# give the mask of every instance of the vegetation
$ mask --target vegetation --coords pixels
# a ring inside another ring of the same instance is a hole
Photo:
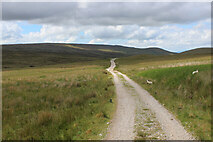
[[[138,74],[138,81],[142,82],[143,86],[158,100],[167,107],[171,111],[175,113],[178,119],[182,121],[183,125],[187,127],[190,131],[195,133],[200,139],[205,140],[210,140],[211,138],[211,84],[211,65],[197,65],[195,66],[190,66],[170,68],[156,69],[145,71]],[[145,85],[146,79],[150,79],[154,81],[154,85]],[[192,75],[192,71],[199,69],[199,73]]]
[[[210,113],[209,103],[210,97],[209,90],[211,88],[209,79],[206,75],[210,75],[210,65],[187,67],[160,69],[168,67],[203,64],[210,64],[211,59],[211,55],[206,53],[207,49],[201,54],[193,54],[199,52],[196,50],[181,54],[176,54],[157,48],[139,49],[131,48],[115,45],[100,45],[78,44],[51,44],[33,44],[3,45],[2,66],[3,70],[2,89],[3,113],[3,140],[27,140],[31,139],[44,140],[60,140],[95,139],[102,139],[105,135],[107,126],[115,109],[115,104],[110,102],[110,97],[115,101],[114,86],[111,77],[105,70],[110,64],[109,58],[116,57],[125,57],[116,60],[117,68],[132,78],[144,87],[178,117],[189,130],[194,131],[202,139],[209,139],[210,135],[209,121]],[[150,79],[155,82],[151,87],[144,83],[146,79]],[[192,77],[191,71],[199,68],[199,73]]]
[[[44,66],[49,65],[56,65],[73,63],[77,62],[92,61],[103,59],[107,59],[115,57],[120,57],[133,55],[144,54],[170,54],[170,52],[157,48],[140,49],[134,48],[128,48],[123,46],[111,45],[103,45],[81,44],[70,44],[45,43],[41,44],[24,44],[4,45],[2,46],[3,60],[2,62],[3,66],[3,70],[8,70],[22,68],[28,68]]]
[[[105,70],[105,66],[95,65],[89,65],[85,66],[79,65],[63,65],[67,68],[56,67],[37,68],[27,69],[23,69],[7,71],[3,71],[3,140],[20,140],[25,139],[50,140],[48,139],[56,140],[71,139],[100,139],[104,137],[106,130],[109,121],[115,108],[115,104],[109,102],[110,98],[115,99],[114,86],[109,74]]]
[[[195,55],[198,54],[207,54],[212,53],[212,48],[196,48],[198,49],[194,49],[187,51],[182,52],[181,54]]]
[[[195,134],[199,139],[206,140],[211,140],[211,66],[211,55],[196,55],[192,56],[188,55],[176,55],[165,57],[167,56],[156,57],[150,58],[150,56],[136,56],[129,58],[122,58],[117,61],[119,65],[118,69],[127,74],[134,80],[137,82],[153,95],[160,103],[165,105],[165,107],[169,110],[182,122],[183,126],[191,132]],[[147,78],[154,83],[151,85],[146,83]],[[199,73],[192,75],[193,70],[194,71],[198,69]],[[134,58],[133,64],[129,65],[129,64]]]

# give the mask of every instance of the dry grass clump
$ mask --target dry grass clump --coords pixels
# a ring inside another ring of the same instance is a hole
[[[38,113],[38,118],[37,118],[39,126],[40,125],[47,125],[51,123],[53,119],[53,114],[50,112],[45,111],[47,112],[43,111],[42,111]]]

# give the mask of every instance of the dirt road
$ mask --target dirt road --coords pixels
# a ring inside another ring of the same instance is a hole
[[[113,119],[106,137],[106,140],[132,140],[136,138],[138,133],[145,137],[145,136],[149,139],[154,137],[158,139],[175,140],[190,140],[194,139],[183,127],[179,121],[175,119],[175,118],[170,112],[145,90],[139,85],[125,75],[120,72],[113,70],[116,66],[115,59],[111,59],[111,66],[107,69],[113,76],[116,89],[117,99],[117,108]],[[138,128],[142,128],[141,130]]]

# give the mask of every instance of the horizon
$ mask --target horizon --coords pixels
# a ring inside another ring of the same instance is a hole
[[[204,48],[212,48],[211,46],[209,47],[197,47],[182,51],[172,51],[165,49],[161,47],[157,47],[151,46],[153,47],[149,46],[151,47],[141,47],[127,46],[119,44],[106,44],[96,43],[98,44],[94,43],[65,43],[59,42],[61,43],[56,43],[48,42],[50,43],[46,42],[40,42],[42,43],[37,42],[39,43],[17,43],[1,44],[1,46],[6,45],[21,45],[26,44],[24,45],[31,44],[72,44],[70,45],[75,44],[77,44],[82,45],[80,44],[87,45],[96,45],[111,46],[120,46],[126,48],[130,48],[143,49],[156,48],[164,50],[169,52],[176,53],[180,53],[192,50]]]
[[[158,2],[147,3],[143,2],[134,3],[120,2],[108,2],[104,3],[90,2],[74,2],[70,3],[58,2],[24,2],[20,3],[14,2],[2,2],[2,39],[1,44],[18,44],[41,43],[69,43],[113,45],[118,45],[130,47],[141,48],[157,47],[172,52],[182,52],[196,48],[211,47],[211,3],[203,2],[204,3],[194,2],[181,2],[177,3],[173,2],[166,2],[162,3]]]

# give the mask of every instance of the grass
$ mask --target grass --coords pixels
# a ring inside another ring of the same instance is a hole
[[[44,68],[40,67],[21,69],[17,70],[3,71],[3,97],[3,139],[6,140],[70,140],[97,139],[101,139],[105,136],[107,127],[115,108],[115,104],[109,102],[110,98],[115,99],[114,86],[111,77],[105,70],[106,63],[102,66],[98,65],[92,65],[92,63],[84,66],[80,65],[64,65],[48,67]],[[97,64],[101,63],[103,61],[97,62]],[[61,66],[66,66],[65,68]]]
[[[105,70],[110,64],[108,57],[115,56],[102,51],[96,52],[96,48],[90,52],[90,48],[66,44],[23,44],[18,45],[3,45],[3,59],[2,63],[3,69],[2,91],[3,105],[3,140],[28,140],[32,139],[41,140],[72,140],[95,139],[101,139],[105,136],[108,125],[107,122],[109,122],[115,109],[116,101],[112,79],[111,75]],[[113,104],[108,100],[113,99]],[[87,51],[82,51],[84,49]]]
[[[70,45],[65,45],[65,46],[78,49],[85,50],[89,50],[89,49],[76,46]]]
[[[158,100],[163,104],[171,111],[175,113],[177,117],[188,130],[195,133],[200,139],[205,140],[210,140],[211,132],[211,72],[211,65],[198,65],[194,66],[190,66],[170,68],[156,69],[144,71],[138,74],[138,81],[142,82],[143,86]],[[150,85],[145,84],[146,79],[150,79],[153,80],[154,84],[150,86]],[[192,72],[197,69],[199,70],[199,74],[192,75]]]
[[[9,52],[3,52],[2,69],[5,70],[11,70],[27,68],[44,67],[53,65],[57,65],[75,63],[88,61],[92,61],[97,60],[97,58],[91,57],[87,57],[76,55],[72,55],[64,53],[53,53],[35,52],[25,52],[19,51],[13,52],[7,51]]]
[[[2,52],[3,52],[2,59],[3,77],[2,81],[3,119],[3,140],[73,140],[96,139],[101,139],[106,135],[107,122],[109,122],[115,109],[116,104],[109,101],[111,97],[115,101],[114,87],[111,76],[104,70],[110,65],[109,58],[142,54],[153,54],[153,49],[143,50],[119,46],[72,44],[21,44],[17,45],[3,45]],[[159,68],[160,65],[187,62],[200,62],[197,64],[205,63],[210,61],[210,56],[204,55],[180,55],[167,56],[142,55],[119,59],[119,63],[117,64],[117,68],[137,81],[142,81],[143,77],[139,72],[154,68]],[[161,50],[155,48],[155,54],[171,54]],[[200,77],[202,81],[208,80],[204,73]],[[196,130],[204,131],[197,126]],[[195,121],[191,122],[194,127]],[[183,119],[188,115],[185,113]],[[166,93],[171,92],[166,89]],[[206,134],[202,136],[206,139]],[[180,100],[175,101],[182,103]],[[149,78],[149,74],[145,77]],[[209,108],[202,108],[208,110]],[[194,117],[192,113],[190,116]]]
[[[199,54],[195,55],[171,55],[167,56],[145,55],[139,55],[135,56],[127,57],[120,58],[116,60],[116,68],[126,73],[137,73],[143,70],[157,68],[161,68],[178,66],[193,65],[206,64],[210,64],[211,62],[211,55],[207,54]]]
[[[150,57],[139,57],[141,56],[131,57],[128,62],[128,58],[122,58],[117,61],[119,65],[117,69],[124,73],[125,73],[147,90],[152,95],[178,118],[186,129],[194,134],[198,139],[205,140],[211,140],[211,69],[212,65],[207,63],[210,63],[211,56],[207,55],[187,56],[183,55],[179,56],[175,55],[172,57],[168,57],[164,56],[158,57],[154,57],[151,61]],[[192,72],[197,69],[199,70],[199,74],[192,75]],[[147,79],[151,80],[153,83],[152,85],[146,84]],[[189,65],[184,63],[191,63],[194,62],[198,63]],[[131,59],[135,59],[131,65]],[[174,65],[174,67],[170,67],[170,65]]]

